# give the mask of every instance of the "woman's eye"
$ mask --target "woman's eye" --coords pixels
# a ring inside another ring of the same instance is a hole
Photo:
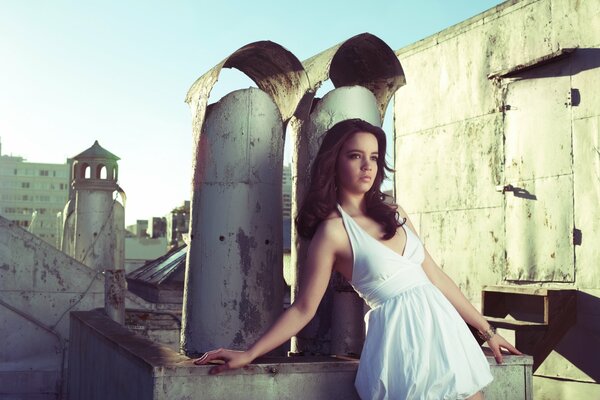
[[[360,155],[358,154],[351,154],[350,157],[352,159],[359,159],[360,157]]]
[[[378,159],[378,157],[376,156],[372,156],[371,159],[373,161],[377,161]]]

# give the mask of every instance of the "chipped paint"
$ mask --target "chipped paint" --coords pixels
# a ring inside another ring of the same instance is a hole
[[[281,210],[281,185],[283,146],[283,129],[282,116],[272,98],[261,90],[252,88],[233,92],[208,108],[197,154],[196,168],[192,206],[191,232],[194,236],[189,246],[184,299],[184,313],[181,345],[185,354],[194,354],[217,347],[245,348],[255,341],[264,327],[270,325],[283,309],[283,282],[282,271],[283,259]]]
[[[126,289],[125,272],[123,269],[113,270],[108,268],[104,273],[105,284],[104,289],[104,306],[106,314],[114,321],[122,325],[125,323],[125,293]]]

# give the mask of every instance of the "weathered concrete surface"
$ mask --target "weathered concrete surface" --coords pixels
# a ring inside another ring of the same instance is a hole
[[[350,400],[358,398],[354,388],[354,380],[359,361],[330,357],[288,357],[260,359],[245,368],[214,376],[207,374],[211,366],[194,366],[192,360],[158,343],[141,338],[120,326],[98,311],[71,313],[71,349],[69,353],[70,370],[69,377],[69,399],[106,399],[117,400],[142,399],[149,400],[206,399],[273,399]],[[533,360],[528,356],[506,356],[504,364],[498,366],[488,353],[487,357],[495,381],[483,391],[487,400],[531,399],[530,371]]]
[[[428,249],[474,303],[479,303],[481,285],[511,282],[560,285],[579,289],[578,304],[578,323],[562,340],[537,373],[566,380],[600,383],[600,373],[591,361],[596,356],[591,353],[600,335],[600,319],[597,312],[600,284],[598,236],[600,216],[600,136],[599,132],[600,30],[596,22],[600,16],[597,2],[549,0],[506,1],[490,10],[396,52],[406,74],[408,84],[398,90],[395,99],[396,192],[399,201],[417,224]],[[577,384],[565,383],[571,398],[586,398],[590,391]],[[517,185],[519,192],[496,193],[496,186]],[[582,240],[577,240],[574,229],[578,229]]]
[[[251,88],[230,93],[208,109],[198,149],[197,172],[192,204],[191,241],[189,245],[184,300],[182,348],[187,355],[196,354],[220,347],[247,349],[259,336],[283,312],[283,263],[281,183],[283,163],[283,123],[276,105],[268,94],[259,89]]]
[[[131,331],[142,337],[169,347],[174,351],[178,352],[180,348],[181,324],[181,312],[179,311],[132,309],[127,309],[125,315],[125,326]]]
[[[0,349],[0,397],[9,394],[14,397],[41,396],[45,394],[54,398],[65,388],[69,324],[68,312],[74,310],[85,310],[104,306],[103,274],[82,264],[35,236],[0,216],[0,337],[4,338]],[[129,307],[148,308],[147,303],[128,293],[126,301]]]
[[[104,272],[104,312],[113,320],[122,325],[125,321],[125,296],[126,288],[125,271],[122,269],[106,269]]]
[[[353,384],[358,362],[321,358],[319,363],[315,358],[276,358],[252,364],[246,368],[217,376],[207,375],[211,366],[194,366],[192,360],[166,347],[133,334],[98,312],[79,312],[71,314],[71,349],[69,357],[72,368],[69,377],[69,399],[127,399],[167,400],[182,399],[316,399],[357,399]]]
[[[281,217],[281,183],[284,129],[287,123],[299,125],[303,115],[307,114],[312,99],[307,76],[302,65],[294,55],[276,43],[264,41],[249,44],[239,49],[197,80],[189,90],[186,100],[192,110],[194,146],[190,243],[184,295],[184,316],[181,343],[186,354],[201,352],[220,344],[238,348],[248,346],[281,311],[283,284],[282,272]],[[208,98],[222,68],[236,68],[248,75],[261,90],[248,90],[230,94],[215,105],[208,106]],[[202,284],[218,297],[222,288],[229,292],[222,302],[206,297],[204,303],[198,304]],[[209,326],[203,319],[214,312],[214,308],[227,307],[217,325]],[[208,247],[210,237],[218,237],[217,249],[222,251],[208,262],[208,255],[214,250]],[[244,274],[220,275],[217,270],[225,264],[229,265],[226,271],[232,272],[241,267]],[[226,136],[220,136],[217,127],[228,126]],[[228,251],[234,243],[237,250],[229,258]],[[233,103],[245,104],[247,108],[236,108]],[[209,125],[207,118],[220,114]],[[249,98],[241,102],[236,97],[245,95]],[[217,156],[212,165],[205,159]],[[210,236],[200,239],[201,232],[207,232]],[[216,170],[220,164],[226,169],[220,172]],[[211,225],[206,225],[208,219],[212,219]],[[222,147],[225,142],[230,148]],[[237,154],[242,160],[235,160]]]
[[[119,269],[124,267],[124,206],[113,198],[113,191],[89,190],[75,186],[75,213],[71,216],[74,220],[74,252],[72,256],[87,265],[97,270],[112,269]]]
[[[600,116],[578,119],[573,122],[573,146],[574,170],[573,187],[575,203],[574,208],[574,220],[575,226],[582,231],[582,246],[575,246],[575,255],[577,262],[577,281],[581,289],[600,289],[600,270],[598,266],[600,258],[600,246],[596,245],[600,228],[600,167]],[[600,74],[597,70],[596,79],[600,79]],[[599,96],[587,96],[590,100]],[[600,110],[599,103],[595,111]]]

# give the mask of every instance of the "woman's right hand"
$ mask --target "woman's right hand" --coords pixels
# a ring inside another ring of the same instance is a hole
[[[225,362],[221,365],[217,365],[210,369],[209,374],[214,375],[225,371],[243,367],[251,362],[252,360],[251,356],[245,351],[238,351],[220,348],[220,349],[210,351],[206,353],[201,357],[193,361],[195,365],[205,365],[214,360],[221,360]]]

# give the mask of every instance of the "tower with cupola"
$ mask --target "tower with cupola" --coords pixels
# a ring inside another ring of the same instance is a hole
[[[122,269],[124,262],[124,207],[118,200],[118,194],[122,192],[117,182],[118,176],[118,162],[120,158],[102,147],[96,140],[91,147],[72,158],[72,196],[65,209],[66,217],[64,223],[63,250],[81,262],[99,271],[110,269]]]

